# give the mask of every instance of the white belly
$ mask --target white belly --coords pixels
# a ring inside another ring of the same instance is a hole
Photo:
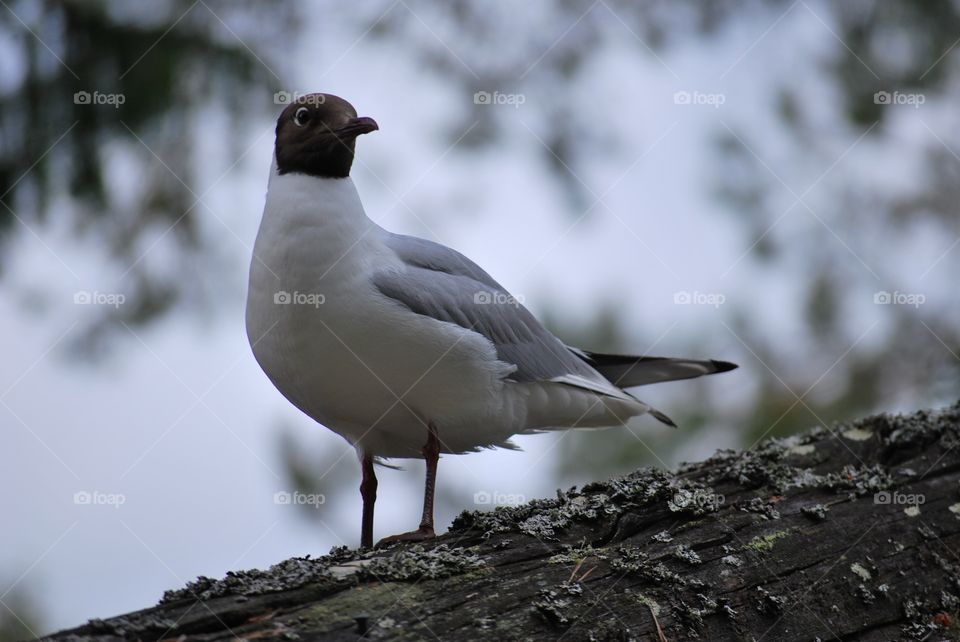
[[[311,417],[367,451],[384,456],[417,456],[425,441],[427,423],[437,425],[446,452],[459,452],[499,443],[524,428],[523,403],[507,403],[516,396],[505,392],[504,372],[483,340],[459,327],[415,316],[416,324],[409,323],[411,314],[382,297],[371,289],[365,294],[353,296],[348,314],[334,302],[335,292],[328,295],[325,303],[315,308],[293,304],[268,306],[266,314],[248,313],[248,330],[256,359],[277,388],[295,405]],[[263,309],[256,301],[272,300],[273,292],[257,292],[251,287],[251,309]]]
[[[455,325],[420,316],[379,293],[370,282],[371,271],[399,265],[397,257],[378,240],[384,231],[365,218],[356,225],[325,217],[324,209],[345,207],[345,203],[306,201],[303,216],[288,216],[299,204],[292,201],[297,181],[317,181],[307,177],[274,177],[270,193],[275,194],[277,180],[285,182],[283,203],[268,195],[267,209],[254,250],[247,304],[247,331],[255,356],[265,372],[282,394],[305,413],[367,452],[388,457],[419,456],[430,421],[437,426],[444,452],[462,452],[499,443],[525,428],[525,391],[503,381],[510,369],[497,359],[492,345],[484,337]],[[283,208],[284,217],[275,216],[277,208]]]

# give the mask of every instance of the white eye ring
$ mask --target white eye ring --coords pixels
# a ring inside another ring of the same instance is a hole
[[[295,112],[294,121],[296,125],[301,127],[305,126],[309,119],[309,109],[305,107],[301,107]]]

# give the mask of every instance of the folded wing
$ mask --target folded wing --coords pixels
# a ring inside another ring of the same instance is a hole
[[[447,247],[422,239],[393,234],[388,243],[403,261],[406,268],[402,271],[383,270],[374,276],[373,285],[384,295],[405,306],[415,313],[438,320],[455,324],[483,335],[494,345],[499,359],[516,367],[510,378],[520,382],[537,382],[550,381],[572,385],[622,399],[627,396],[540,324],[532,314],[481,268],[461,254]]]

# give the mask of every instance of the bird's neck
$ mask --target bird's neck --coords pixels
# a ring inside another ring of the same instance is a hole
[[[344,237],[345,242],[352,242],[356,237],[370,232],[376,225],[366,214],[356,188],[351,178],[326,178],[297,173],[278,174],[274,165],[269,181],[264,214],[264,224],[268,223],[268,219],[281,219],[270,222],[286,227],[323,229],[326,233]]]
[[[347,280],[367,269],[382,253],[384,231],[366,215],[354,184],[350,178],[320,178],[296,173],[274,174],[269,181],[264,212],[254,249],[256,259],[251,268],[256,272],[261,264],[273,280],[279,278],[288,290],[316,287],[316,275],[321,273],[328,282]]]

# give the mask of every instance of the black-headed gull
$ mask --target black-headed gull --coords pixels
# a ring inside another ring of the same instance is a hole
[[[540,324],[533,315],[479,266],[453,249],[431,241],[389,232],[368,218],[350,175],[357,136],[379,129],[374,119],[359,116],[347,101],[326,93],[299,97],[284,109],[277,122],[274,160],[250,273],[246,317],[247,332],[256,360],[279,391],[298,408],[354,445],[362,465],[362,546],[371,547],[377,483],[373,466],[383,458],[425,458],[427,471],[422,522],[418,530],[387,538],[381,542],[433,538],[433,498],[439,453],[458,454],[493,446],[509,447],[512,435],[547,430],[621,425],[629,418],[647,413],[668,425],[674,422],[624,390],[632,386],[689,378],[734,369],[736,365],[721,361],[597,354],[569,347]]]

